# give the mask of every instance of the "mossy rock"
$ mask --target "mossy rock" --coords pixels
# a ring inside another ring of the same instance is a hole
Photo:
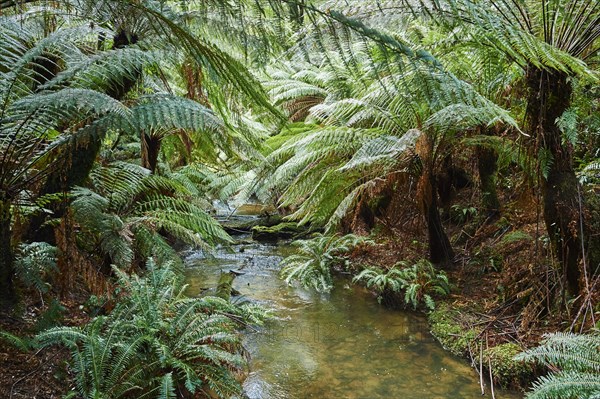
[[[479,331],[472,329],[466,329],[460,321],[463,317],[459,312],[451,308],[448,303],[440,303],[435,310],[428,315],[431,331],[434,336],[441,344],[444,348],[453,354],[459,356],[463,356],[469,352],[469,347],[479,334]]]
[[[254,226],[252,229],[252,238],[257,241],[266,242],[274,242],[283,239],[287,239],[298,238],[308,233],[307,227],[300,226],[294,222],[285,222],[272,226]]]
[[[245,234],[246,233],[251,232],[253,227],[258,226],[273,226],[281,223],[283,218],[279,215],[272,215],[264,217],[250,219],[242,218],[232,218],[228,220],[220,222],[222,227],[228,234],[233,235]]]
[[[478,356],[482,344],[486,344],[479,337],[481,331],[477,329],[469,329],[464,327],[469,324],[469,316],[453,309],[449,303],[441,303],[428,317],[432,333],[445,349],[457,356],[467,356],[470,350],[472,354]],[[528,385],[534,370],[531,365],[524,362],[515,361],[514,357],[522,350],[516,343],[505,343],[483,350],[483,364],[486,369],[491,365],[494,382],[499,386],[506,388],[519,388]]]
[[[486,365],[491,365],[494,382],[503,387],[521,387],[526,385],[530,381],[534,370],[531,364],[521,361],[514,360],[514,357],[522,351],[519,345],[512,343],[505,343],[484,350],[483,353],[484,360]]]

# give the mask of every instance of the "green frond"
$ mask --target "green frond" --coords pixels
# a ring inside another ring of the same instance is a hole
[[[137,105],[131,108],[131,117],[126,119],[124,129],[133,129],[133,132],[151,132],[156,130],[181,129],[196,132],[206,132],[215,135],[221,139],[226,139],[226,135],[218,135],[223,132],[224,128],[223,122],[215,115],[213,111],[194,101],[170,95],[162,94],[156,94],[150,96],[142,97]]]
[[[121,85],[128,79],[136,81],[142,69],[158,62],[158,55],[132,46],[100,52],[89,56],[83,56],[79,59],[68,59],[66,68],[45,84],[40,87],[44,89],[54,89],[66,86],[73,88],[83,88],[103,92]]]
[[[328,236],[318,234],[315,238],[308,240],[300,240],[293,243],[298,249],[297,253],[286,257],[281,263],[282,266],[281,275],[289,285],[294,281],[298,281],[304,288],[312,288],[320,292],[329,292],[333,287],[333,279],[331,273],[331,269],[335,266],[341,266],[345,265],[346,261],[343,255],[358,245],[363,244],[373,244],[368,239],[350,234],[345,236],[332,235]]]
[[[588,399],[597,398],[600,394],[600,378],[597,373],[585,373],[573,371],[557,373],[542,377],[533,384],[533,391],[527,394],[527,399],[569,399],[573,398]]]
[[[595,398],[600,396],[600,353],[598,349],[600,345],[600,337],[597,332],[586,335],[559,332],[545,335],[539,346],[532,348],[516,356],[515,359],[538,363],[543,365],[558,367],[559,370],[539,378],[532,386],[533,390],[527,394],[527,398],[543,399],[562,398],[566,399],[575,398]]]
[[[553,365],[568,370],[579,371],[600,372],[600,354],[598,350],[600,339],[597,335],[581,335],[569,333],[556,333],[545,335],[539,346],[528,350],[518,356],[519,360],[534,361],[546,365]]]
[[[435,309],[435,302],[431,295],[435,295],[443,297],[449,295],[451,288],[446,274],[442,271],[437,271],[431,263],[425,260],[421,260],[413,265],[401,261],[386,271],[376,267],[370,267],[366,268],[353,278],[353,283],[364,282],[367,288],[372,288],[382,295],[392,293],[404,293],[404,304],[412,306],[415,310],[420,304],[424,305],[426,309],[431,310]]]
[[[162,377],[158,396],[157,394],[156,399],[175,399],[176,397],[175,387],[173,383],[172,373],[167,373]]]
[[[392,167],[396,166],[401,168],[403,157],[408,149],[413,147],[418,139],[424,133],[413,128],[400,137],[392,136],[381,136],[367,142],[353,155],[352,159],[343,166],[339,171],[351,171],[353,170],[362,171],[382,165],[384,171],[388,171]]]
[[[14,115],[19,115],[24,118],[29,118],[34,115],[38,119],[50,124],[49,126],[54,126],[64,121],[81,121],[89,118],[100,117],[107,115],[123,117],[128,117],[128,110],[122,103],[105,94],[93,90],[83,89],[63,89],[59,91],[41,94],[37,93],[20,99],[12,104],[9,111],[14,110]],[[54,147],[61,144],[61,139],[52,144]]]
[[[56,247],[44,242],[35,242],[28,244],[21,244],[19,248],[17,258],[15,262],[15,271],[17,276],[25,285],[34,287],[41,292],[47,292],[50,285],[45,278],[48,273],[56,270],[56,262],[58,251]]]
[[[29,352],[34,346],[34,342],[27,338],[22,338],[4,331],[0,330],[0,340],[19,350],[23,352]]]

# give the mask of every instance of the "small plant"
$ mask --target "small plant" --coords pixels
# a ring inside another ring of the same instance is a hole
[[[569,333],[561,333],[547,334],[539,346],[528,350],[516,356],[515,359],[533,362],[549,367],[553,370],[549,375],[541,377],[533,384],[533,390],[527,394],[527,399],[569,399],[573,398],[584,399],[600,398],[600,336],[597,332],[589,335],[581,335]]]
[[[403,278],[407,281],[408,285],[405,290],[405,303],[410,304],[416,309],[422,301],[429,310],[435,309],[435,303],[431,295],[436,294],[442,296],[447,296],[450,292],[451,288],[447,276],[445,272],[436,270],[432,263],[426,260],[421,260],[407,268],[403,269]]]
[[[343,236],[334,235],[330,236],[318,234],[315,238],[308,240],[299,240],[292,243],[298,247],[298,253],[287,257],[282,262],[283,268],[281,273],[285,280],[289,284],[296,279],[303,287],[309,288],[313,288],[320,292],[329,292],[333,287],[333,281],[331,273],[332,266],[347,266],[348,260],[342,256],[359,244],[372,243],[368,239],[350,234]]]
[[[48,307],[38,318],[35,324],[34,329],[39,332],[43,331],[49,328],[54,327],[61,324],[63,320],[66,309],[58,300],[52,299]]]
[[[368,268],[363,271],[352,280],[355,282],[364,281],[368,288],[374,287],[380,295],[379,300],[381,301],[381,295],[388,295],[393,292],[394,293],[404,292],[404,300],[405,304],[410,305],[415,309],[422,303],[430,310],[435,309],[435,303],[432,297],[433,293],[444,297],[450,293],[450,286],[447,275],[442,271],[437,271],[429,261],[421,260],[411,266],[404,262],[400,262],[386,272],[378,268]]]
[[[380,304],[383,300],[387,304],[392,304],[393,300],[389,297],[394,293],[399,293],[408,283],[403,279],[402,270],[396,268],[392,268],[386,271],[380,268],[375,267],[373,268],[367,268],[352,279],[354,283],[361,281],[364,281],[367,288],[372,288],[376,290],[378,295],[377,299]]]
[[[464,223],[471,220],[477,216],[478,212],[476,208],[472,206],[463,207],[460,205],[456,204],[451,207],[453,219],[455,219],[457,223]]]

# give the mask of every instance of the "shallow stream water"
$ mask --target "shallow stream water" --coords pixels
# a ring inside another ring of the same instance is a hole
[[[273,308],[277,318],[256,332],[247,333],[243,342],[251,356],[251,372],[244,384],[245,395],[252,399],[339,398],[359,399],[396,398],[440,399],[453,398],[482,398],[478,375],[463,360],[454,357],[443,349],[430,335],[425,317],[414,313],[386,309],[364,288],[350,284],[350,279],[342,276],[336,278],[336,288],[329,294],[322,294],[287,285],[278,277],[280,259],[292,250],[288,245],[264,245],[247,240],[241,241],[230,249],[220,249],[211,259],[200,252],[190,253],[186,259],[190,295],[198,295],[204,288],[215,287],[221,270],[241,269],[245,274],[236,278],[234,286],[242,295],[242,299],[257,301]],[[496,398],[502,399],[522,397],[514,393],[496,391]],[[485,397],[491,397],[487,383]]]

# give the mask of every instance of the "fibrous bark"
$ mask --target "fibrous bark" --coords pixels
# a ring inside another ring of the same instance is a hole
[[[549,163],[539,168],[546,174],[542,178],[543,209],[544,221],[555,253],[562,266],[569,293],[575,297],[580,291],[582,282],[580,265],[583,253],[580,234],[587,234],[584,216],[580,212],[586,205],[579,202],[584,200],[579,195],[579,183],[574,171],[571,145],[563,139],[560,129],[556,122],[570,105],[571,101],[572,87],[566,74],[555,71],[544,71],[530,66],[526,77],[529,90],[528,98],[527,117],[528,128],[535,145],[534,150],[542,150],[551,155]]]

